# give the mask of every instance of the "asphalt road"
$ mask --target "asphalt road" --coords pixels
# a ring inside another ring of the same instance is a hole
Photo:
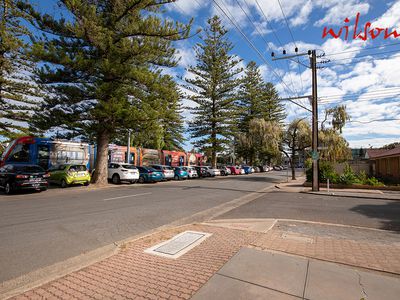
[[[300,220],[358,226],[378,229],[389,230],[400,233],[400,201],[396,201],[377,199],[370,199],[328,196],[299,193],[275,192],[271,192],[262,196],[251,202],[230,211],[218,218],[225,219],[248,218],[268,218]]]
[[[138,185],[121,185],[116,187],[101,189],[92,189],[84,187],[61,189],[52,189],[42,193],[19,194],[7,196],[0,191],[0,282],[11,279],[103,246],[125,239],[224,203],[259,190],[271,185],[286,176],[286,172],[272,172],[261,174],[234,176],[224,178],[202,179],[163,183]]]

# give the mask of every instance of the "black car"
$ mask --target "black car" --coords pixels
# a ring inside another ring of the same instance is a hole
[[[49,176],[41,166],[35,165],[6,165],[0,168],[0,188],[3,188],[6,194],[10,194],[14,191],[19,190],[30,190],[45,191],[48,187],[48,183],[47,179]]]
[[[210,176],[205,167],[199,166],[194,166],[194,167],[196,170],[199,178],[202,177],[208,177]]]

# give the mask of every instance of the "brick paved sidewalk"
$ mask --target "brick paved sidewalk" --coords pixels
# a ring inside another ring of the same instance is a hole
[[[398,274],[400,274],[400,237],[398,243],[386,244],[341,238],[337,238],[290,233],[277,229],[273,229],[256,240],[250,245],[259,249],[265,249],[279,251],[302,256],[354,266]]]
[[[189,299],[235,254],[243,247],[247,246],[278,251],[378,270],[400,274],[400,243],[388,243],[383,245],[373,242],[342,239],[291,233],[276,227],[264,233],[221,227],[213,223],[213,225],[189,225],[157,233],[130,243],[126,245],[116,254],[104,260],[19,295],[14,299]],[[144,250],[172,237],[177,234],[187,230],[207,232],[213,234],[199,245],[177,259],[166,258],[144,253]]]
[[[242,247],[252,242],[260,235],[253,232],[227,229],[202,225],[189,225],[173,230],[158,233],[129,244],[117,254],[107,259],[22,294],[14,299],[146,299],[190,299],[192,295]],[[170,239],[176,234],[187,230],[192,230],[213,233],[210,237],[189,252],[177,259],[166,258],[144,253],[144,250],[164,240]]]

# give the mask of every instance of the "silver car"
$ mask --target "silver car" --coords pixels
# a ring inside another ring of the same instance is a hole
[[[151,167],[158,171],[162,172],[165,180],[170,180],[174,179],[174,171],[173,167],[165,165],[150,165],[150,167]]]

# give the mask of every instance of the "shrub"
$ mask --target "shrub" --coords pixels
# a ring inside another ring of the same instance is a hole
[[[383,186],[384,184],[376,179],[375,177],[370,177],[372,178],[367,178],[365,182],[365,184],[373,186]]]
[[[343,174],[340,175],[339,179],[339,183],[347,185],[352,185],[350,184],[358,183],[359,181],[356,175],[348,163],[346,163],[344,169]]]

